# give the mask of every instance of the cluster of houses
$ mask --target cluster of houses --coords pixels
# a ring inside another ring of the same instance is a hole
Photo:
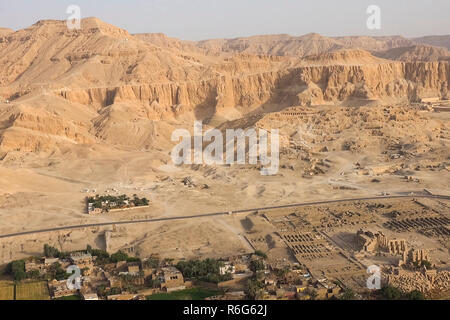
[[[110,196],[112,195],[102,196],[96,195],[92,197],[86,197],[87,209],[87,213],[91,215],[99,214],[113,210],[119,210],[132,208],[139,207],[148,206],[149,202],[146,198],[139,198],[135,195],[133,199],[132,199],[125,195],[117,196]]]
[[[25,263],[25,268],[27,272],[37,270],[42,275],[46,274],[55,263],[59,263],[62,269],[65,270],[72,265],[76,265],[81,272],[80,280],[81,288],[79,289],[75,286],[71,287],[67,285],[67,280],[54,280],[49,282],[49,292],[53,298],[58,298],[77,295],[86,300],[99,300],[98,288],[102,286],[107,293],[111,288],[119,289],[120,293],[112,294],[105,296],[109,300],[132,300],[145,299],[145,296],[160,292],[170,292],[184,289],[193,283],[185,281],[181,272],[173,266],[167,265],[155,268],[147,267],[145,263],[120,261],[115,263],[111,263],[99,266],[95,264],[96,257],[87,252],[73,252],[68,259],[53,258],[31,259]],[[139,293],[129,292],[123,290],[125,286],[125,282],[130,283],[139,288]],[[157,281],[158,285],[157,287],[146,288],[146,281]]]
[[[263,261],[264,269],[260,271],[259,278],[263,285],[261,299],[268,300],[300,300],[317,299],[324,300],[333,298],[337,298],[341,295],[342,291],[341,287],[325,278],[321,279],[315,279],[303,268],[297,263],[290,263],[286,261],[280,261],[266,260],[254,254],[249,254],[228,258],[220,269],[221,274],[231,273],[234,279],[223,283],[219,283],[218,288],[228,289],[223,295],[208,298],[208,299],[227,300],[246,299],[245,285],[240,292],[237,288],[231,289],[229,285],[237,281],[242,278],[246,280],[250,279],[254,274],[250,269],[251,260],[259,260]]]
[[[315,280],[308,274],[301,274],[298,269],[289,272],[286,276],[289,280],[279,278],[271,274],[265,277],[263,281],[265,286],[263,299],[270,300],[277,300],[281,299],[294,300],[306,300],[315,299],[324,300],[339,296],[342,290],[339,286],[331,282],[327,279]]]
[[[29,259],[25,264],[26,271],[38,270],[41,275],[50,271],[50,267],[57,263],[65,270],[72,265],[76,265],[81,272],[80,281],[81,289],[72,288],[67,285],[67,280],[54,280],[49,282],[49,292],[53,298],[58,298],[76,295],[86,300],[106,299],[111,300],[140,300],[151,294],[178,291],[200,284],[196,280],[195,284],[189,279],[184,279],[183,274],[174,266],[173,262],[164,262],[157,265],[138,260],[131,262],[121,261],[113,263],[102,264],[96,263],[96,257],[87,252],[72,252],[69,257],[64,259],[55,258]],[[259,271],[258,279],[263,283],[263,295],[259,298],[266,299],[327,299],[338,296],[341,291],[340,287],[326,279],[314,280],[307,271],[298,266],[279,265],[252,254],[226,258],[220,269],[220,274],[232,274],[232,280],[210,285],[223,290],[224,294],[208,299],[246,299],[245,285],[255,274],[250,270],[252,260],[258,259],[264,262],[264,269]],[[310,293],[314,291],[314,296]]]
[[[341,287],[326,278],[320,279],[314,279],[308,271],[298,263],[293,263],[283,260],[269,260],[265,261],[262,279],[264,285],[263,292],[261,299],[268,300],[308,300],[313,299],[324,300],[339,297],[342,291]]]

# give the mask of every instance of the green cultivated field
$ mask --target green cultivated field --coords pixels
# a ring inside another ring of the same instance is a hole
[[[80,296],[76,295],[71,295],[73,296],[68,296],[60,297],[53,300],[82,300],[82,298]]]
[[[14,300],[14,283],[9,281],[0,281],[0,300]]]
[[[47,282],[40,281],[38,282],[26,282],[20,283],[16,285],[16,300],[49,300],[50,298],[48,290]]]
[[[208,297],[218,295],[222,293],[221,291],[214,290],[202,288],[192,288],[183,290],[179,291],[175,291],[170,293],[160,293],[152,295],[145,297],[149,300],[203,300]]]

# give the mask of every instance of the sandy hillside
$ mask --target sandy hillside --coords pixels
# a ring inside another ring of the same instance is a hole
[[[379,52],[376,54],[380,57],[393,60],[410,61],[445,61],[450,59],[450,52],[444,48],[422,45],[416,45],[418,46],[407,47],[403,47],[391,49],[383,52]]]
[[[162,34],[133,34],[94,18],[83,19],[81,31],[68,31],[64,21],[40,21],[26,29],[15,31],[0,30],[0,219],[0,234],[73,224],[185,215],[317,200],[435,189],[444,194],[450,192],[449,113],[433,112],[433,108],[419,103],[424,98],[449,99],[450,67],[448,52],[441,48],[419,45],[403,37],[346,37],[330,38],[315,34],[294,37],[282,35],[191,42],[167,37]],[[281,134],[280,169],[275,176],[261,176],[260,165],[174,165],[170,158],[172,130],[183,128],[192,132],[194,119],[203,121],[204,129],[252,128],[279,129]],[[166,222],[150,227],[138,226],[119,232],[113,245],[115,249],[133,242],[145,255],[157,250],[169,250],[175,256],[213,254],[215,246],[221,255],[248,250],[248,244],[240,238],[242,222],[225,220],[214,223],[208,220],[186,224]],[[98,193],[133,194],[147,197],[152,202],[149,208],[90,217],[85,212],[85,196]],[[70,246],[84,245],[93,239],[76,236]],[[167,242],[157,236],[167,235]]]
[[[427,36],[413,39],[413,41],[420,43],[429,45],[434,46],[448,48],[446,49],[450,50],[450,36],[446,35],[443,35],[439,36]]]

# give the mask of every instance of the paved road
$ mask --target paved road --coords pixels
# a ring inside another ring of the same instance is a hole
[[[19,236],[66,230],[94,227],[131,224],[148,223],[175,220],[179,220],[201,218],[228,215],[230,212],[217,212],[211,213],[185,216],[169,217],[138,220],[116,221],[107,222],[66,226],[28,231],[19,232],[15,233],[0,235],[0,239],[5,238],[10,238]],[[297,207],[335,203],[385,199],[410,198],[426,198],[450,200],[450,196],[438,195],[398,195],[396,196],[386,196],[368,197],[319,201],[312,202],[291,204],[285,205],[266,207],[247,209],[231,211],[233,214],[254,212],[256,211],[280,209],[286,208]]]

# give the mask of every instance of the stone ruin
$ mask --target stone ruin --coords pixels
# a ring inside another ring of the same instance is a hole
[[[422,261],[426,261],[430,262],[431,260],[429,255],[429,251],[425,249],[410,249],[409,251],[405,251],[403,254],[403,258],[399,262],[399,266],[407,264],[415,265],[413,264],[421,265]]]
[[[404,239],[388,239],[381,231],[376,233],[368,231],[359,230],[356,236],[358,245],[362,248],[359,252],[374,252],[380,250],[384,250],[388,251],[391,255],[404,255],[408,250],[406,242]]]
[[[431,294],[433,291],[438,292],[448,292],[450,289],[450,272],[446,270],[436,271],[438,270],[427,270],[426,267],[422,267],[421,271],[410,271],[397,267],[393,267],[392,269],[386,270],[388,274],[387,281],[388,284],[399,288],[404,292],[409,292],[413,290],[418,290],[425,294]]]
[[[361,229],[356,233],[357,242],[361,249],[360,249],[359,253],[373,253],[379,251],[386,251],[393,255],[398,255],[402,257],[399,261],[399,266],[408,264],[413,265],[421,265],[423,261],[431,261],[428,249],[419,249],[413,248],[409,249],[405,239],[388,239],[381,231],[376,233],[369,231],[364,231]]]

